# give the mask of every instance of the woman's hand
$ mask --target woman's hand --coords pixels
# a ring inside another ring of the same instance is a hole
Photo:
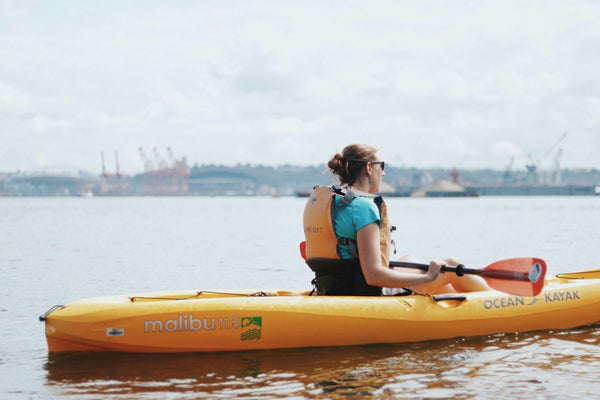
[[[427,275],[431,281],[435,280],[437,278],[441,271],[441,269],[445,264],[441,262],[432,260],[429,264],[429,269],[428,267]]]

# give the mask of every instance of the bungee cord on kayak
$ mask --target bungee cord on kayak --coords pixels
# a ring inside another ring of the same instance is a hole
[[[210,291],[202,290],[204,291],[199,291],[192,295],[181,297],[167,297],[145,296],[135,296],[129,297],[130,301],[133,302],[137,300],[187,300],[197,298],[205,294],[212,294],[230,296],[253,297],[260,297],[269,296],[271,295],[263,291],[260,291],[252,293],[236,293],[217,291]]]

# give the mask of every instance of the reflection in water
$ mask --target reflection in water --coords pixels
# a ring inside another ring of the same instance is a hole
[[[497,335],[483,338],[461,339],[413,344],[300,349],[225,353],[164,354],[76,354],[50,355],[46,364],[48,385],[62,397],[94,399],[105,396],[147,398],[165,397],[176,398],[289,398],[343,398],[347,397],[458,398],[556,397],[573,398],[589,396],[597,392],[597,372],[600,368],[600,328],[586,328],[578,330],[512,335]]]

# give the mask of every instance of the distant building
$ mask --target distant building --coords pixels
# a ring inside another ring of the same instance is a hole
[[[14,196],[82,196],[91,194],[98,187],[98,179],[90,175],[80,171],[60,170],[48,170],[32,172],[20,173],[4,177],[1,192]]]
[[[256,194],[257,188],[257,182],[255,178],[244,174],[222,170],[223,171],[216,170],[214,171],[205,171],[191,175],[189,179],[189,193],[195,195],[252,195]]]
[[[164,196],[183,195],[187,195],[189,190],[189,182],[190,170],[185,156],[180,159],[176,159],[171,148],[167,149],[171,161],[170,164],[161,157],[157,148],[153,149],[155,159],[154,163],[147,157],[143,149],[139,148],[140,156],[144,164],[145,172],[135,177],[134,182],[136,185],[135,193],[143,195]]]
[[[479,196],[476,192],[466,189],[460,185],[451,181],[442,179],[437,179],[425,186],[412,192],[411,197],[466,197]]]
[[[134,194],[130,177],[122,174],[112,175],[106,174],[102,174],[100,178],[99,183],[98,195],[107,196],[125,196]]]

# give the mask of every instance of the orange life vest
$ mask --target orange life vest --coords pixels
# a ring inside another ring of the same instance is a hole
[[[334,230],[334,221],[336,207],[335,196],[343,196],[342,203],[348,205],[357,196],[372,198],[380,211],[380,242],[382,265],[389,265],[392,227],[388,217],[386,205],[381,196],[366,194],[356,194],[354,191],[336,186],[316,186],[310,196],[304,210],[303,222],[306,241],[306,262],[316,275],[316,287],[319,294],[338,295],[381,295],[381,288],[369,285],[365,281],[359,261],[355,241],[349,238],[338,237]],[[341,259],[339,245],[348,245],[355,250],[353,259]]]

